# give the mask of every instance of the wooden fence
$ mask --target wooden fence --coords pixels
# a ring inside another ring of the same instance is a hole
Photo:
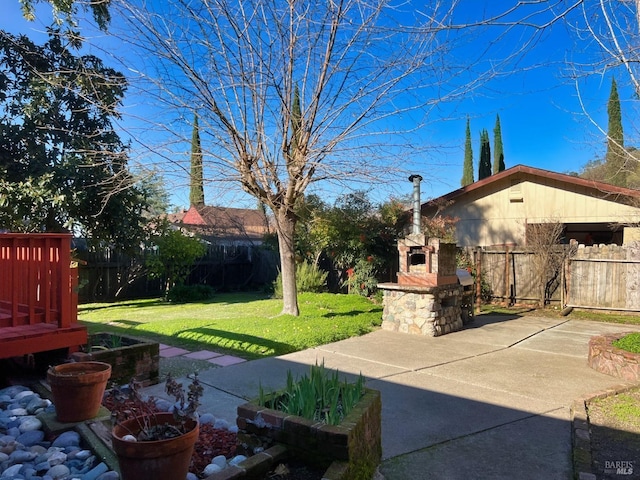
[[[585,308],[630,311],[640,311],[640,244],[622,246],[612,245],[587,247],[580,245],[574,255],[568,258],[550,289],[552,304]],[[493,300],[511,304],[520,303],[536,303],[539,299],[533,264],[534,253],[523,249],[504,248],[478,249],[475,254],[481,265],[482,279],[490,289]]]
[[[566,278],[566,305],[576,307],[628,311],[640,311],[640,246],[632,245],[624,246],[608,245],[578,248],[578,254],[569,260]]]
[[[80,281],[79,293],[81,302],[108,301],[119,299],[161,296],[164,292],[163,280],[148,276],[140,259],[132,259],[125,255],[115,253],[108,249],[98,251],[82,251],[77,254],[82,261],[79,271]],[[277,274],[277,254],[261,247],[215,245],[210,247],[205,257],[196,261],[185,283],[188,285],[199,284],[209,285],[218,290],[234,290],[259,287],[273,281]],[[150,250],[146,255],[153,255]]]

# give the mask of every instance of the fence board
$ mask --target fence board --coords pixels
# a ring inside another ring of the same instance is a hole
[[[574,307],[631,311],[640,311],[640,243],[622,246],[608,245],[587,247],[580,245],[575,256],[569,260],[565,270],[564,286],[554,289],[551,301],[560,303],[562,290],[566,292],[565,304]],[[509,252],[509,258],[512,263],[510,276],[505,274],[505,264],[507,256],[505,249],[481,250],[483,279],[491,286],[494,299],[512,303],[524,303],[537,300],[535,271],[532,267],[532,253],[525,250],[514,250]]]

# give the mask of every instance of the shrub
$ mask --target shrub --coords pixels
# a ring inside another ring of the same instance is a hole
[[[352,270],[347,281],[347,285],[349,286],[349,293],[358,294],[362,296],[369,297],[377,291],[378,282],[376,276],[377,270],[373,261],[369,261],[369,259],[359,259]]]
[[[326,290],[326,282],[328,273],[320,269],[317,265],[304,262],[296,265],[296,285],[298,293],[310,292],[313,293],[320,293]],[[282,277],[280,272],[274,283],[274,298],[282,298],[283,294],[282,289]]]
[[[214,296],[215,290],[211,287],[207,285],[178,285],[170,289],[167,295],[167,300],[172,303],[186,303],[203,301],[211,299]]]

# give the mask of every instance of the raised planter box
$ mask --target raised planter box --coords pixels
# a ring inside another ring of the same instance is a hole
[[[362,399],[345,418],[340,425],[327,425],[259,406],[255,403],[247,403],[238,407],[237,425],[242,432],[270,438],[274,441],[285,445],[304,461],[331,470],[339,470],[339,476],[325,478],[338,478],[345,480],[371,478],[381,461],[382,448],[381,443],[381,397],[379,391],[367,389]]]
[[[640,381],[640,354],[627,351],[621,349],[613,346],[613,342],[620,339],[633,332],[627,332],[623,333],[607,334],[592,337],[589,342],[588,365],[593,369],[602,373],[624,379],[626,381],[636,382]]]
[[[110,383],[121,385],[127,384],[133,379],[145,386],[159,383],[159,344],[138,339],[131,337],[106,333],[91,334],[84,352],[74,352],[71,357],[76,361],[97,361],[110,364],[112,368]]]

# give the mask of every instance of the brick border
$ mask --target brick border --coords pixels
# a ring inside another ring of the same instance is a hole
[[[600,399],[626,392],[639,387],[640,383],[625,383],[613,386],[605,390],[598,391],[578,399],[574,400],[570,408],[572,452],[573,478],[577,480],[596,480],[597,478],[593,468],[591,442],[590,426],[588,414],[588,406],[590,402]]]

